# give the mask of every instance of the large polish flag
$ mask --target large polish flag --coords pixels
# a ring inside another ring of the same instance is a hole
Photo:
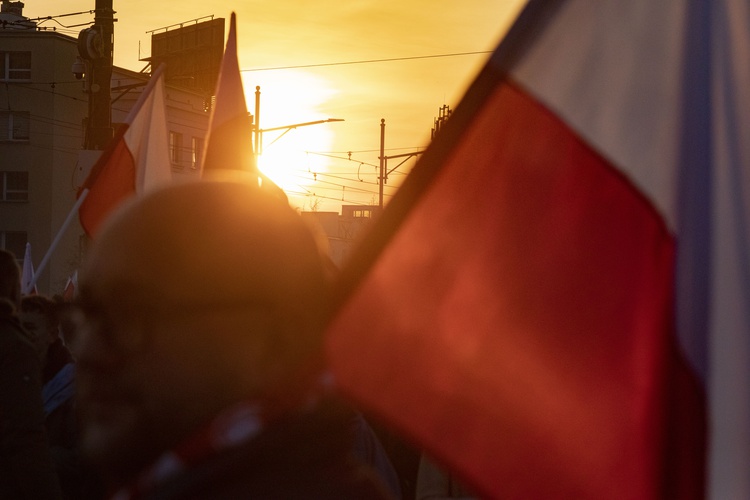
[[[131,196],[171,182],[172,177],[165,106],[164,74],[164,66],[160,66],[152,75],[147,85],[114,138],[93,167],[80,190],[79,197],[86,196],[79,209],[79,217],[82,226],[89,236],[94,236],[101,224],[120,203]]]
[[[400,430],[483,495],[491,498],[548,499],[750,498],[750,68],[750,8],[744,0],[531,1],[341,275],[337,288],[342,301],[328,332],[326,351],[340,389]]]

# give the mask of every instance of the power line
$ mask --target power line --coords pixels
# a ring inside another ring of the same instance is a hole
[[[287,173],[296,180],[297,187],[311,187],[315,186],[317,189],[330,190],[342,188],[359,193],[377,195],[377,191],[366,187],[378,184],[376,182],[355,180],[342,177],[324,172],[314,172],[298,169]],[[385,187],[391,189],[399,189],[398,185],[386,185]],[[335,182],[337,180],[344,182]]]
[[[54,88],[51,90],[23,85],[13,85],[12,88],[16,89],[20,89],[52,94],[58,97],[69,99],[75,101],[86,103],[89,101],[87,100],[55,91]]]
[[[367,181],[361,178],[361,174],[357,172],[349,172],[333,171],[329,170],[324,172],[321,171],[313,172],[314,175],[322,176],[326,176],[343,180],[350,182],[362,182],[370,184],[378,184],[374,181]],[[372,172],[368,173],[363,174],[369,176],[376,176],[378,172]]]
[[[321,188],[307,189],[303,187],[305,192],[291,190],[285,190],[286,193],[301,196],[315,197],[322,198],[353,205],[372,206],[378,204],[373,202],[379,194],[373,192],[369,197],[369,201],[361,201],[368,198],[366,193],[352,193],[344,187],[340,190],[331,188]],[[393,195],[387,193],[384,198],[392,199]],[[341,193],[338,197],[333,193]]]
[[[25,87],[31,85],[50,85],[52,86],[60,84],[77,84],[82,85],[82,80],[66,80],[68,81],[62,80],[64,81],[50,81],[46,82],[42,81],[24,82],[2,82],[12,86]]]
[[[307,151],[310,153],[323,155],[326,154],[332,155],[339,154],[369,153],[379,153],[380,149],[376,147],[376,149],[355,150],[341,151],[317,151],[319,152]],[[424,149],[424,146],[414,146],[410,147],[401,147],[385,148],[384,151],[399,151],[419,149]]]
[[[359,183],[355,182],[351,185],[345,185],[340,183],[319,179],[317,178],[325,174],[319,173],[310,173],[306,171],[298,171],[293,171],[288,173],[300,182],[297,184],[301,186],[304,184],[309,185],[314,184],[323,184],[332,185],[338,187],[344,187],[361,192],[372,193],[373,191],[365,188],[359,187]],[[348,182],[354,182],[349,179],[341,179]],[[307,184],[304,181],[311,183]]]
[[[377,63],[435,58],[440,58],[461,56],[485,54],[493,53],[491,51],[472,51],[474,52],[449,53],[430,55],[416,56],[393,58],[362,60],[313,64],[285,66],[243,69],[239,70],[242,72],[252,72],[263,71],[282,70],[334,66]]]
[[[308,154],[336,159],[355,162],[360,165],[365,165],[369,166],[376,167],[378,166],[376,165],[347,157],[342,157],[330,154],[313,152],[311,151],[305,151],[306,154]]]
[[[347,188],[350,190],[355,191],[359,193],[372,194],[376,194],[376,192],[372,190],[362,188],[338,183],[329,181],[321,180],[316,180],[313,182],[321,189],[330,189]],[[335,186],[335,188],[326,187],[325,185]],[[318,184],[323,184],[321,185],[318,186]]]
[[[315,192],[307,190],[304,192],[289,190],[283,190],[288,194],[295,196],[306,197],[311,197],[324,199],[331,200],[337,202],[344,202],[351,205],[371,206],[373,204],[370,203],[345,199],[344,195],[340,198],[318,194]],[[326,189],[331,189],[329,188],[323,188]]]
[[[34,122],[55,127],[58,127],[74,131],[78,131],[81,127],[81,123],[69,122],[64,120],[53,118],[48,116],[29,113],[28,115],[30,122]],[[21,113],[24,111],[18,110],[13,110],[11,111]]]
[[[309,184],[302,182],[298,182],[297,186],[303,189],[312,188],[319,190],[330,191],[334,190],[338,191],[340,189],[344,191],[348,190],[357,194],[369,194],[374,196],[378,196],[378,191],[374,190],[368,189],[358,182],[348,179],[342,179],[336,176],[332,176],[321,172],[317,173],[317,176],[324,176],[331,177],[335,179],[340,179],[350,184],[345,184],[337,182],[323,180],[317,178],[311,179],[308,172],[303,172],[298,170],[297,172],[290,172],[290,174],[301,181],[313,181]],[[384,187],[389,189],[398,190],[400,186],[394,185],[385,185]],[[365,186],[374,184],[369,182],[364,182]],[[385,193],[386,196],[393,196],[389,193]]]
[[[28,19],[28,21],[41,21],[53,19],[63,17],[75,16],[85,14],[91,14],[95,13],[95,10],[89,10],[87,11],[82,11],[71,13],[48,16],[33,18]]]
[[[80,152],[80,149],[75,149],[67,148],[67,149],[51,147],[41,146],[37,144],[31,144],[30,147],[34,149],[40,150],[49,151],[77,156]]]
[[[49,29],[38,25],[50,20],[55,22],[67,31],[72,33],[71,27],[72,28],[93,24],[94,21],[66,26],[60,22],[57,18],[82,15],[95,13],[95,10],[90,10],[71,13],[48,16],[33,18],[22,19],[14,21],[4,21],[2,25],[19,26],[28,29],[35,29],[39,31],[45,31]],[[29,24],[29,23],[37,22],[36,26]],[[64,31],[53,28],[52,28],[53,31]]]

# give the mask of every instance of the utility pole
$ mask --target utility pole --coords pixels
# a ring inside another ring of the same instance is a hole
[[[383,199],[384,193],[384,185],[386,181],[386,158],[384,153],[385,149],[384,147],[385,135],[385,119],[381,119],[380,129],[380,144],[379,167],[379,175],[378,179],[379,187],[379,206],[381,214],[385,203]]]
[[[111,79],[113,64],[114,26],[114,13],[112,0],[95,0],[95,20],[94,25],[81,31],[78,38],[78,49],[79,55],[85,65],[86,90],[89,95],[89,103],[84,144],[84,149],[91,150],[103,150],[111,140],[113,136],[113,131],[111,119]],[[73,70],[78,78],[79,73]]]
[[[260,143],[261,138],[260,119],[260,98],[261,94],[260,90],[260,86],[256,86],[255,97],[255,112],[253,124],[254,130],[254,140],[253,142],[254,146],[253,151],[255,159],[256,167],[257,169],[259,164],[258,160],[261,152]]]
[[[381,119],[380,147],[379,164],[379,175],[378,179],[379,189],[379,206],[381,213],[384,207],[384,185],[387,183],[388,175],[399,167],[409,159],[423,153],[423,151],[389,156],[385,156],[385,119]],[[448,105],[443,105],[439,110],[439,116],[434,119],[434,124],[431,133],[431,139],[434,139],[438,132],[448,119],[452,112]],[[398,158],[404,158],[397,166],[388,171],[387,163],[389,159],[396,159]]]
[[[380,155],[379,157],[380,163],[380,174],[378,178],[379,190],[379,207],[381,214],[384,207],[384,185],[387,183],[388,175],[397,169],[409,159],[423,153],[423,151],[387,156],[384,154],[385,150],[385,119],[381,119]],[[404,158],[400,163],[388,171],[387,163],[389,159],[397,159],[399,158]]]

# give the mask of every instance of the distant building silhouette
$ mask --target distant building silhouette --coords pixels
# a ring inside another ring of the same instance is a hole
[[[339,267],[347,260],[354,246],[371,222],[376,219],[380,212],[380,208],[376,205],[342,205],[342,213],[332,212],[302,212],[303,217],[311,219],[327,237],[331,259]]]

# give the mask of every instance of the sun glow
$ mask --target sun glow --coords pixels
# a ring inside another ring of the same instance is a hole
[[[306,124],[331,118],[322,112],[322,107],[336,92],[330,88],[326,81],[314,75],[301,71],[286,71],[282,74],[274,72],[249,72],[242,75],[249,112],[254,113],[256,86],[260,86],[260,103],[261,153],[258,160],[260,169],[286,192],[292,205],[301,209],[310,209],[315,202],[313,195],[317,174],[328,170],[325,156],[308,153],[331,151],[336,123]]]

